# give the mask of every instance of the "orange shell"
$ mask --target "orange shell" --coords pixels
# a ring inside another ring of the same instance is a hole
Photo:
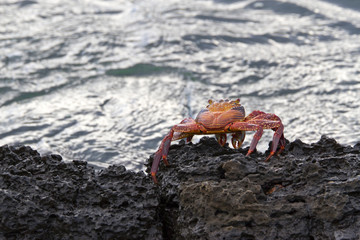
[[[240,100],[238,99],[234,101],[222,100],[215,102],[209,100],[210,105],[206,108],[199,112],[195,120],[197,123],[201,123],[205,128],[210,129],[220,129],[224,127],[228,124],[232,122],[242,121],[245,117],[245,111],[239,102]]]

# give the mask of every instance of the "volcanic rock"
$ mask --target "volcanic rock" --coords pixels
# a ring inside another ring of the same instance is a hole
[[[334,139],[322,136],[319,142],[310,145],[297,140],[287,144],[285,151],[280,156],[271,158],[269,162],[264,161],[269,153],[254,153],[249,157],[245,157],[247,149],[236,150],[228,147],[220,147],[214,138],[202,138],[198,144],[181,144],[172,146],[168,158],[170,166],[161,165],[158,175],[160,184],[159,189],[163,205],[160,211],[164,224],[164,234],[167,239],[334,239],[360,239],[360,142],[353,147],[339,145]]]
[[[128,171],[122,166],[112,166],[99,172],[97,172],[84,161],[63,162],[60,155],[41,156],[37,151],[25,146],[15,147],[5,145],[0,148],[0,239],[162,239],[162,226],[157,217],[159,202],[158,190],[146,175],[142,172],[136,173]]]
[[[311,144],[304,143],[299,140],[288,142],[283,153],[264,162],[269,151],[263,153],[255,152],[245,158],[248,148],[236,150],[227,146],[221,147],[214,138],[203,137],[197,144],[180,142],[171,146],[168,158],[170,165],[166,167],[162,162],[158,173],[159,185],[155,185],[149,176],[141,172],[128,171],[122,166],[112,166],[97,172],[84,161],[64,162],[59,154],[42,156],[36,151],[26,146],[0,146],[0,239],[210,239],[360,239],[360,142],[354,146],[342,146],[333,139],[323,136],[318,142]],[[153,159],[151,155],[146,164],[149,173]]]

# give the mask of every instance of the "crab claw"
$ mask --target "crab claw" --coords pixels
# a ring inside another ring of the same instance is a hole
[[[232,144],[235,149],[239,149],[241,146],[245,138],[245,131],[239,131],[241,132],[237,132],[233,134],[232,135]]]
[[[224,146],[226,143],[227,139],[227,135],[223,133],[219,133],[221,134],[215,134],[215,136],[218,142],[221,146]]]
[[[158,182],[156,177],[156,173],[158,169],[161,159],[163,160],[165,165],[169,165],[167,159],[167,157],[169,150],[174,131],[172,130],[170,130],[170,132],[164,138],[161,143],[159,148],[155,154],[151,169],[151,175],[155,184],[159,183]]]

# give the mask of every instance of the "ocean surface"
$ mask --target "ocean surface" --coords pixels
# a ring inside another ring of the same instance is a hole
[[[277,114],[282,120],[285,127],[285,137],[291,141],[298,139],[308,143],[317,142],[324,133],[342,144],[353,145],[360,141],[360,1],[342,0],[302,0],[292,1],[268,0],[264,1],[248,0],[131,0],[52,0],[1,0],[0,5],[0,144],[24,144],[32,146],[43,154],[50,153],[61,154],[65,160],[79,159],[88,161],[92,166],[103,167],[113,164],[124,164],[127,169],[142,170],[149,155],[155,152],[161,140],[171,127],[186,117],[195,117],[198,111],[207,105],[208,99],[240,99],[248,114],[255,109]],[[274,132],[266,129],[257,149],[265,152]],[[248,146],[254,133],[248,132],[243,147]]]

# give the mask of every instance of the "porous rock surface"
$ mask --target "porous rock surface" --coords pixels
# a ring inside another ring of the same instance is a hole
[[[28,147],[12,147],[7,145],[0,147],[0,239],[162,239],[162,227],[157,218],[159,199],[156,188],[149,178],[143,173],[135,173],[128,171],[122,166],[112,166],[97,173],[86,162],[76,161],[65,163],[59,155],[40,156],[38,152]]]
[[[170,166],[166,167],[161,163],[158,174],[159,186],[153,184],[150,177],[141,172],[137,173],[125,170],[124,166],[112,166],[97,172],[84,161],[63,162],[60,155],[41,155],[30,147],[18,146],[0,146],[0,239],[210,239],[360,239],[360,142],[353,147],[340,145],[333,139],[323,136],[317,143],[306,144],[298,140],[288,143],[285,150],[279,157],[274,156],[269,162],[264,162],[268,152],[262,153],[255,152],[249,157],[245,157],[248,148],[235,150],[226,146],[221,148],[214,138],[203,137],[198,144],[175,143],[170,149],[168,159]],[[153,159],[151,155],[146,164],[148,173]]]
[[[214,138],[202,138],[198,144],[181,144],[172,146],[168,158],[170,166],[166,167],[162,164],[158,176],[161,201],[164,206],[160,212],[164,225],[164,236],[169,239],[337,239],[360,239],[360,142],[353,147],[346,147],[339,144],[333,139],[324,136],[316,143],[309,145],[297,140],[287,144],[285,151],[278,157],[271,158],[269,162],[264,162],[268,153],[254,153],[249,157],[245,157],[247,149],[234,150],[228,147],[220,147]]]

